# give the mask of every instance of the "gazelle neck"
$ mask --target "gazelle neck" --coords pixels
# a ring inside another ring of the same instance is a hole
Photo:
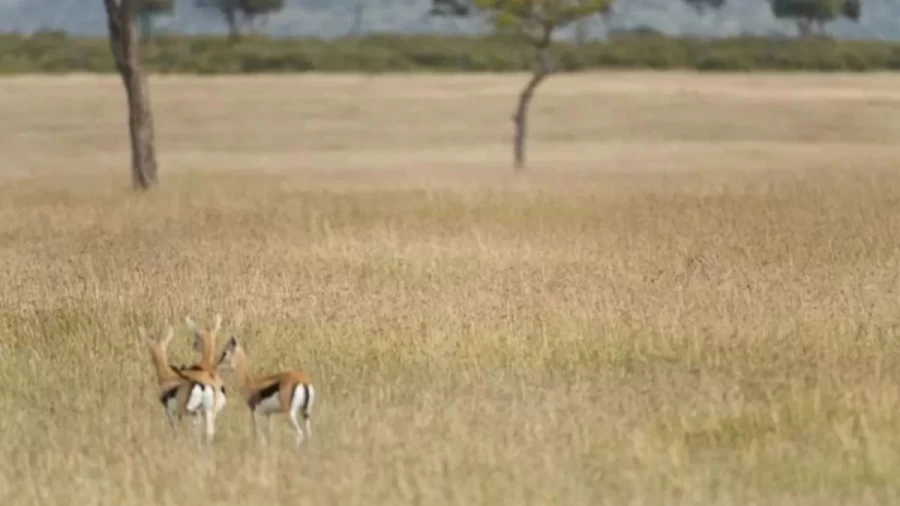
[[[214,366],[215,356],[214,358],[215,350],[215,339],[210,333],[205,333],[200,336],[201,350],[200,367],[208,371],[212,371]]]
[[[156,371],[158,383],[161,387],[166,383],[178,379],[178,375],[169,367],[166,352],[159,344],[153,343],[148,346],[150,350],[152,360]]]

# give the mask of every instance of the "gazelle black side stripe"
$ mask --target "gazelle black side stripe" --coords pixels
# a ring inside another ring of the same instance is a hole
[[[176,394],[179,387],[175,387],[170,389],[163,392],[160,397],[160,402],[165,406],[171,398],[175,397]]]

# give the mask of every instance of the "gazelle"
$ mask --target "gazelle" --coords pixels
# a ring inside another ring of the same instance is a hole
[[[227,402],[224,382],[214,365],[216,334],[221,329],[222,319],[221,315],[217,314],[214,318],[213,329],[201,330],[190,316],[186,316],[185,321],[187,327],[194,333],[193,350],[201,354],[200,361],[190,366],[178,368],[179,372],[198,371],[208,374],[215,388],[215,399],[214,414],[217,415],[225,406]]]
[[[272,438],[272,420],[271,415],[281,413],[288,414],[291,423],[297,432],[295,441],[298,446],[311,436],[311,428],[310,415],[316,396],[310,377],[303,371],[292,369],[265,376],[255,376],[248,370],[246,354],[236,337],[232,336],[224,348],[215,366],[220,370],[230,370],[234,371],[246,402],[251,412],[251,419],[255,438],[259,439],[258,413],[267,417],[267,440]],[[303,419],[302,429],[298,419],[298,413]]]
[[[140,335],[150,351],[155,370],[160,391],[160,401],[163,405],[170,426],[176,434],[175,421],[180,421],[186,416],[190,416],[195,424],[200,422],[199,416],[206,422],[206,434],[207,442],[211,442],[214,434],[215,402],[215,380],[205,371],[185,368],[179,369],[168,364],[167,347],[174,336],[174,328],[170,325],[164,337],[157,342],[143,326],[139,328]]]

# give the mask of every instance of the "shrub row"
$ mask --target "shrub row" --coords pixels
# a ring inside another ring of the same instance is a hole
[[[247,37],[233,43],[220,36],[159,36],[144,44],[143,57],[146,67],[153,72],[210,74],[317,71],[336,72],[398,72],[421,71],[442,72],[517,71],[530,69],[532,60],[530,49],[509,39],[496,36],[477,38],[437,36],[376,36],[328,41],[313,39],[288,39]],[[566,71],[602,68],[637,69],[686,69],[728,71],[780,70],[813,71],[846,71],[891,70],[900,68],[900,43],[883,41],[841,40],[818,38],[800,40],[748,37],[711,40],[630,34],[615,37],[608,41],[588,43],[576,49],[573,45],[562,43],[555,45],[560,69]],[[0,35],[0,73],[112,72],[114,68],[107,40],[101,37],[76,37],[57,32],[43,32],[30,35]]]

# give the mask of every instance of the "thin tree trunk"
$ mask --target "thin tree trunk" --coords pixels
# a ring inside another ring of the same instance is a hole
[[[813,32],[813,22],[807,19],[801,18],[796,21],[796,22],[801,39],[802,38],[807,38],[811,36]]]
[[[547,46],[549,46],[549,31],[545,39],[546,45],[538,49],[538,65],[526,86],[520,94],[516,110],[513,119],[515,126],[513,145],[514,153],[514,167],[516,171],[523,171],[525,166],[529,107],[537,87],[552,73]]]
[[[223,12],[229,32],[229,40],[234,42],[240,39],[241,35],[241,31],[238,19],[238,14],[236,5],[229,4],[225,6]]]
[[[119,4],[114,0],[103,0],[107,11],[111,49],[126,92],[132,157],[132,182],[135,189],[144,190],[149,189],[158,183],[154,127],[147,84],[140,65],[138,35],[135,28],[135,0],[122,0]]]
[[[823,20],[818,20],[815,24],[816,28],[816,34],[821,36],[825,34],[825,21]]]
[[[155,153],[155,138],[153,117],[145,78],[140,71],[127,77],[123,77],[126,89],[129,113],[129,128],[132,147],[132,179],[134,187],[138,189],[147,189],[158,184],[157,163]]]
[[[549,74],[542,71],[538,71],[534,73],[526,86],[520,94],[516,111],[513,120],[515,124],[514,145],[514,162],[516,171],[524,170],[526,158],[526,148],[529,106],[536,89],[539,85]]]

